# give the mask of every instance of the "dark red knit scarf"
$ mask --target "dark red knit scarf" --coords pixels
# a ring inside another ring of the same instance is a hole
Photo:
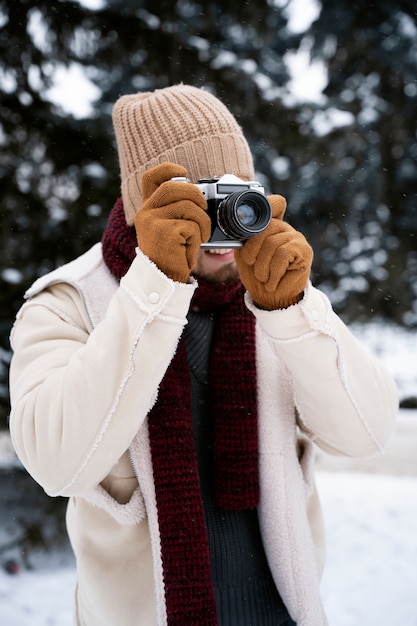
[[[182,339],[161,383],[157,401],[148,417],[149,431],[160,532],[166,603],[169,626],[214,626],[217,622],[214,595],[211,582],[209,552],[200,490],[197,460],[192,429],[190,374],[187,361],[185,343]],[[217,311],[211,356],[210,376],[214,443],[214,460],[215,496],[219,507],[233,509],[256,508],[259,493],[258,474],[258,445],[256,399],[255,330],[254,318],[243,303],[243,288],[240,282],[229,285],[214,284],[198,279],[199,286],[192,299],[191,308],[196,311]],[[122,202],[119,198],[112,211],[102,241],[104,261],[118,281],[127,271],[135,255],[136,239],[135,229],[126,225]]]

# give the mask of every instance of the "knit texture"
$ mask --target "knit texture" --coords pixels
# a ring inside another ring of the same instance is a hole
[[[116,101],[113,110],[113,120],[120,162],[122,195],[128,224],[132,224],[136,213],[142,205],[141,178],[145,171],[163,162],[172,162],[186,167],[190,181],[195,184],[199,180],[228,173],[249,180],[254,178],[253,160],[248,144],[236,120],[223,103],[207,91],[192,86],[180,84],[159,90],[123,96]]]
[[[235,251],[235,259],[241,279],[250,294],[255,305],[262,309],[273,310],[286,308],[297,303],[302,299],[304,290],[308,282],[313,256],[313,251],[303,235],[282,219],[285,211],[286,201],[281,195],[269,195],[268,199],[272,209],[272,218],[270,224],[263,232],[252,238],[247,240],[244,246]]]
[[[210,570],[210,557],[199,481],[198,466],[192,427],[190,375],[184,339],[181,339],[176,353],[161,383],[157,401],[148,417],[150,440],[160,532],[166,604],[169,626],[197,625],[210,626],[217,624],[215,603]],[[249,509],[257,506],[259,496],[256,388],[255,319],[244,305],[243,296],[244,289],[239,281],[230,285],[217,285],[199,279],[199,287],[192,298],[191,310],[204,312],[215,311],[217,321],[211,354],[210,375],[214,440],[214,456],[215,498],[220,507],[233,509]],[[103,257],[110,270],[118,280],[126,273],[135,255],[136,237],[135,229],[127,225],[124,218],[123,203],[119,198],[110,215],[108,225],[102,239]]]
[[[142,179],[142,192],[143,204],[134,221],[138,243],[142,252],[157,265],[165,275],[178,282],[188,283],[192,269],[195,267],[202,242],[209,241],[211,230],[211,220],[206,211],[207,202],[203,194],[196,185],[170,181],[174,177],[186,176],[186,169],[176,164],[163,163],[143,173]]]

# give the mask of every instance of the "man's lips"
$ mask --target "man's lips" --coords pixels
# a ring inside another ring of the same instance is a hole
[[[234,249],[230,248],[210,248],[205,251],[207,256],[212,260],[216,262],[223,263],[231,263],[234,259]]]
[[[225,255],[229,254],[234,251],[233,250],[232,248],[215,248],[211,249],[211,248],[206,251],[208,254],[217,255]]]

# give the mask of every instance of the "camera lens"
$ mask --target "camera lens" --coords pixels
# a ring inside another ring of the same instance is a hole
[[[257,215],[256,210],[250,203],[246,203],[238,206],[236,210],[237,216],[240,223],[245,226],[251,226],[256,223]]]
[[[228,238],[245,239],[252,237],[261,232],[269,225],[272,215],[272,211],[269,203],[266,197],[262,194],[256,191],[242,191],[229,194],[217,207],[217,221],[219,226]]]

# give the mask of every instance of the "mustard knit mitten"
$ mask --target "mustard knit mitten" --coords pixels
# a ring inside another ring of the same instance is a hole
[[[196,262],[201,243],[209,241],[211,233],[211,220],[206,212],[207,204],[203,194],[195,185],[185,182],[170,181],[174,177],[184,177],[188,174],[184,167],[171,163],[165,162],[145,172],[142,177],[142,206],[137,212],[134,221],[139,248],[169,277],[176,281],[186,283]]]
[[[273,310],[286,308],[300,301],[309,278],[313,256],[313,251],[303,235],[288,224],[282,221],[286,206],[286,201],[281,195],[267,196],[272,208],[272,220],[268,227],[260,234],[247,240],[243,246],[235,251],[235,258],[241,279],[256,306],[266,310]]]

